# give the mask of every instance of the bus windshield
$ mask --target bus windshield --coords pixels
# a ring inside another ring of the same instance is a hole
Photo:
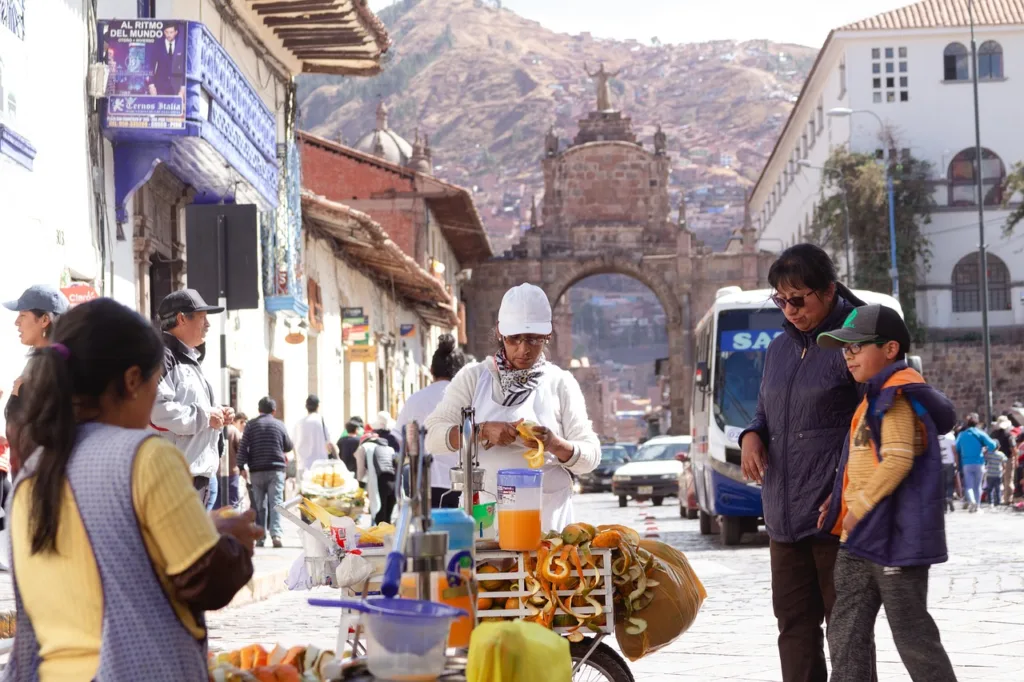
[[[768,345],[781,332],[784,319],[782,312],[768,303],[765,308],[756,310],[724,310],[719,313],[717,347],[718,351],[713,378],[714,416],[719,427],[729,435],[732,430],[745,428],[750,422],[756,410],[761,379]]]

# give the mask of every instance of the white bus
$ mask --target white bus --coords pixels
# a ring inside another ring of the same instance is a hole
[[[743,291],[738,287],[726,287],[717,292],[715,302],[695,328],[695,361],[691,415],[692,445],[680,485],[681,514],[690,518],[699,517],[701,534],[711,534],[717,521],[724,545],[738,544],[743,532],[756,532],[762,520],[761,486],[744,480],[741,470],[741,452],[737,438],[751,421],[756,410],[766,351],[772,340],[782,332],[784,315],[771,299],[772,290]],[[899,302],[889,295],[857,290],[853,294],[868,304],[883,304],[903,313]],[[907,359],[920,370],[918,358]]]

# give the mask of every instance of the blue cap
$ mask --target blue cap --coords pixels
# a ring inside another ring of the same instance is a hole
[[[7,309],[18,312],[33,310],[40,310],[44,312],[58,315],[63,314],[70,308],[70,304],[66,297],[58,288],[47,285],[33,285],[24,291],[16,301],[7,302],[3,304]]]
[[[521,469],[503,469],[498,471],[497,478],[497,482],[498,486],[510,486],[526,488],[538,488],[542,486],[543,474],[542,470],[523,468]]]

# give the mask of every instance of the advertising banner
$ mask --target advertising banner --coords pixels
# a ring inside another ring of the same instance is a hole
[[[343,343],[347,345],[369,345],[370,341],[370,333],[368,317],[364,313],[362,308],[342,308],[342,327]]]
[[[185,130],[185,102],[187,39],[187,22],[177,20],[133,19],[129,20],[107,20],[99,22],[100,58],[107,64],[109,71],[107,90],[107,127],[154,130]]]
[[[400,338],[411,338],[415,337],[416,333],[416,328],[415,324],[401,324],[400,327]]]
[[[783,333],[781,330],[741,330],[722,332],[721,336],[720,352],[765,351],[773,339]]]

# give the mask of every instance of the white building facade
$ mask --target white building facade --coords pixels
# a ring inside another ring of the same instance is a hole
[[[981,328],[981,304],[978,250],[980,242],[975,176],[975,144],[969,28],[966,22],[966,2],[959,0],[920,3],[831,31],[784,130],[750,198],[750,210],[764,249],[775,251],[804,239],[814,219],[815,206],[820,200],[821,168],[836,147],[845,146],[855,152],[883,155],[878,117],[895,138],[901,150],[932,164],[934,201],[930,223],[922,229],[933,246],[928,269],[919,276],[917,305],[919,321],[930,333],[949,336]],[[980,117],[986,239],[989,251],[990,322],[995,329],[1024,325],[1024,233],[1003,236],[1008,212],[1000,186],[1014,163],[1024,160],[1024,140],[1019,131],[1019,118],[1024,109],[1024,92],[1014,85],[1016,77],[1024,77],[1024,9],[1020,4],[993,0],[974,1],[978,52]],[[859,112],[849,116],[828,116],[829,110],[840,108]],[[847,267],[842,253],[838,254],[837,265]],[[1011,196],[1011,206],[1021,199]]]

